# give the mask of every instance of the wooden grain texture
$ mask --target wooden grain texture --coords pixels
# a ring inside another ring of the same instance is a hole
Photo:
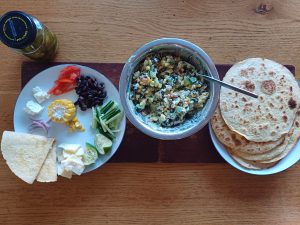
[[[114,224],[300,224],[300,168],[299,164],[280,174],[264,177],[246,175],[225,164],[111,164],[91,173],[70,180],[60,179],[58,183],[28,185],[15,178],[1,159],[0,164],[0,224]],[[300,69],[300,19],[300,0],[272,0],[274,8],[268,15],[258,15],[254,11],[257,0],[218,0],[214,1],[204,0],[150,0],[146,1],[130,0],[55,0],[51,1],[39,0],[2,0],[0,4],[0,14],[10,10],[23,10],[36,16],[51,28],[58,36],[60,43],[60,50],[56,61],[108,62],[124,62],[135,49],[146,42],[161,37],[180,37],[198,44],[211,56],[215,63],[231,63],[253,56],[267,57],[283,64],[293,64]],[[0,44],[0,132],[6,129],[12,129],[12,114],[15,101],[20,89],[20,67],[24,59]]]

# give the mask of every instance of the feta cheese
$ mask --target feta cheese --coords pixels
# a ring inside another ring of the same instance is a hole
[[[60,164],[59,163],[57,167],[58,175],[68,178],[69,179],[73,178],[72,177],[72,171],[65,170],[65,168]]]
[[[78,156],[83,156],[85,153],[84,149],[80,147],[75,154]]]
[[[73,173],[80,175],[82,174],[85,168],[82,157],[85,153],[83,148],[80,145],[76,144],[67,144],[63,143],[65,144],[60,144],[57,148],[62,149],[61,152],[62,152],[59,161],[60,163],[58,168],[59,170],[58,174],[65,177],[70,178],[71,178]]]
[[[40,113],[44,108],[45,107],[43,107],[37,103],[31,100],[27,102],[25,107],[24,110],[27,113],[32,116],[34,116]]]
[[[79,157],[75,155],[71,155],[66,159],[62,161],[61,160],[61,164],[65,169],[65,170],[74,172],[75,174],[80,175],[81,175],[85,168],[80,156],[80,159]]]
[[[78,144],[67,144],[63,143],[64,144],[60,144],[58,147],[58,148],[62,148],[64,150],[62,151],[67,151],[71,153],[75,154],[79,148],[80,148],[82,147]]]
[[[39,86],[37,86],[32,89],[33,95],[36,100],[39,104],[43,103],[45,101],[50,98],[50,95],[46,92],[42,90]]]
[[[61,152],[58,148],[57,153],[57,159],[59,162],[63,160],[64,160],[63,152],[61,149]]]

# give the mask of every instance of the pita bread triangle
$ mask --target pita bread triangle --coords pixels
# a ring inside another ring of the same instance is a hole
[[[32,184],[36,178],[39,173],[44,162],[51,148],[53,147],[54,139],[36,135],[22,133],[18,133],[9,131],[4,131],[2,138],[1,145],[1,149],[3,156],[12,172],[21,179],[27,183]]]
[[[54,143],[48,154],[36,179],[39,182],[53,182],[57,181],[57,174],[56,155],[56,144],[54,141]]]

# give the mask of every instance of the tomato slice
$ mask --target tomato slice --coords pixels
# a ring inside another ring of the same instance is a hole
[[[69,79],[75,82],[76,82],[76,79],[80,77],[80,72],[78,73],[74,73],[70,74],[70,75]]]
[[[51,88],[48,92],[48,94],[56,95],[60,95],[64,93],[68,92],[72,90],[74,90],[75,86],[75,85],[68,83],[58,83],[54,85],[55,86]]]
[[[57,93],[59,89],[60,84],[59,86],[59,84],[55,84],[48,92],[48,94],[57,95],[59,95]]]
[[[74,90],[75,86],[71,86],[67,87],[66,89],[64,89],[63,93],[64,93]]]
[[[70,80],[71,74],[74,79],[74,80],[78,77],[80,76],[80,68],[75,66],[69,66],[65,67],[63,70],[62,69],[58,78],[58,80],[60,79],[69,78]]]
[[[67,83],[74,84],[75,83],[74,80],[69,79],[65,78],[64,79],[60,79],[55,81],[56,84],[63,83]]]
[[[80,68],[75,66],[68,66],[61,70],[61,71],[58,78],[55,82],[55,84],[48,92],[49,94],[56,95],[60,95],[64,93],[68,92],[72,90],[76,87],[76,83],[77,83],[76,79],[80,77]]]

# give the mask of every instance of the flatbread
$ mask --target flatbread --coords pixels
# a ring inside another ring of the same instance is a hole
[[[249,58],[232,66],[223,79],[226,82],[255,93],[260,97],[256,99],[223,87],[222,86],[220,96],[220,107],[223,119],[230,129],[238,133],[243,136],[248,140],[256,142],[264,142],[275,141],[281,138],[283,135],[288,133],[292,126],[297,108],[300,102],[299,97],[300,90],[296,81],[293,75],[286,67],[268,59],[256,58]]]
[[[289,152],[297,142],[299,138],[300,132],[299,133],[300,115],[300,110],[299,113],[297,111],[295,120],[294,120],[292,128],[286,136],[283,143],[278,146],[274,148],[270,151],[262,154],[256,154],[256,155],[244,153],[244,152],[235,151],[233,150],[234,154],[235,154],[244,159],[249,160],[266,161],[265,163],[277,161],[281,159],[281,156],[286,155],[286,152]],[[277,160],[271,160],[273,159],[279,159]]]
[[[38,175],[36,179],[39,182],[53,182],[57,181],[57,173],[56,154],[56,143],[54,143],[46,158]]]
[[[224,121],[221,114],[220,109],[218,106],[211,120],[211,126],[219,141],[225,145],[230,148],[235,152],[240,152],[248,154],[260,154],[265,153],[276,147],[283,143],[284,139],[284,136],[275,141],[271,142],[251,142],[247,140],[247,139],[235,132],[229,129],[229,128]]]
[[[292,132],[290,132],[287,136],[287,138],[288,142],[284,151],[280,154],[273,158],[269,160],[260,161],[260,163],[267,163],[276,162],[287,156],[290,151],[292,150],[299,140],[300,136],[300,117],[298,114],[300,114],[300,112],[297,112],[297,114],[294,124],[292,128]]]
[[[49,151],[52,147],[54,140],[53,138],[48,138],[41,136],[29,134],[21,133],[17,133],[8,131],[4,131],[2,138],[1,145],[1,149],[3,156],[12,172],[21,179],[27,183],[32,184],[36,178],[46,158]]]
[[[239,164],[244,167],[248,169],[254,170],[258,170],[265,169],[269,168],[275,165],[276,163],[277,162],[267,163],[263,163],[252,161],[246,160],[239,157],[235,155],[231,155],[234,160]]]

